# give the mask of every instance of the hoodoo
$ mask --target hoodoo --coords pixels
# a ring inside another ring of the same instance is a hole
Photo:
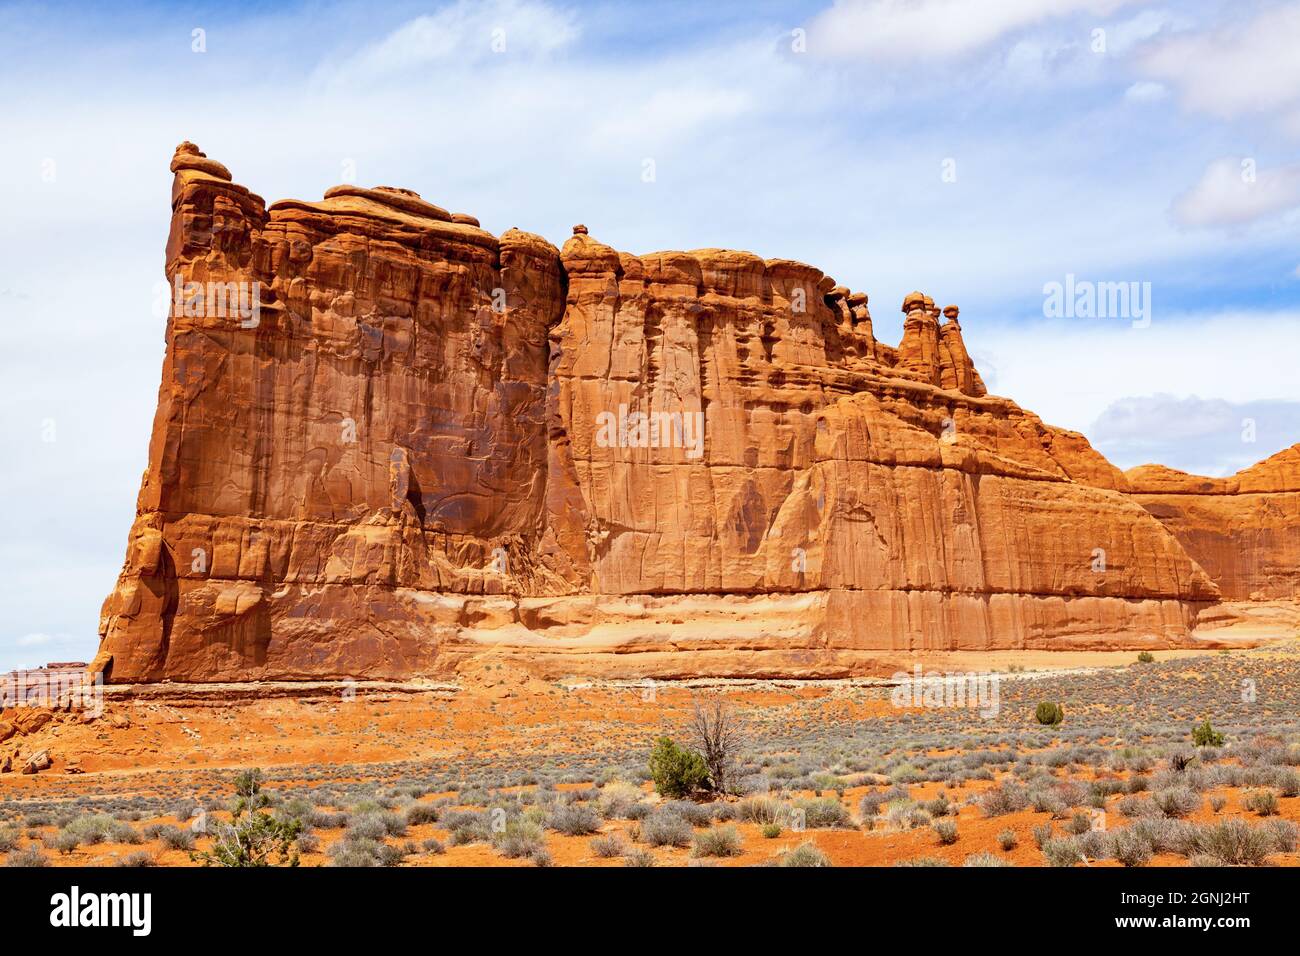
[[[1171,646],[1186,642],[1199,610],[1221,598],[1206,566],[1234,593],[1295,583],[1260,565],[1245,574],[1196,529],[1201,498],[1144,483],[1135,501],[1127,478],[1076,434],[1051,427],[1007,399],[988,395],[964,342],[957,311],[918,292],[906,297],[904,338],[897,349],[875,340],[866,294],[846,289],[811,265],[714,248],[635,255],[610,248],[578,225],[562,248],[515,228],[498,237],[405,189],[335,186],[321,201],[265,203],[190,143],[177,148],[167,279],[259,289],[259,321],[173,308],[148,459],[122,573],[103,609],[98,667],[111,682],[436,676],[486,648],[553,674],[827,676],[863,673],[878,654],[906,650]],[[1278,478],[1277,507],[1293,508],[1296,488]],[[673,429],[702,424],[698,447]]]

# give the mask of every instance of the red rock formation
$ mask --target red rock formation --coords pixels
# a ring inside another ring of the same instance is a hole
[[[1126,473],[1134,498],[1173,532],[1189,554],[1215,579],[1227,600],[1300,600],[1300,445],[1293,446],[1227,479],[1204,478],[1156,465],[1145,465]]]
[[[497,237],[403,189],[334,187],[321,202],[282,201],[267,207],[189,143],[177,148],[167,275],[182,291],[168,323],[166,360],[146,471],[124,570],[102,613],[99,666],[112,681],[405,676],[436,673],[485,647],[511,650],[551,670],[626,674],[835,674],[860,672],[880,650],[1173,644],[1185,639],[1198,608],[1218,599],[1218,590],[1166,529],[1125,494],[1126,479],[1076,434],[1051,428],[1006,399],[987,396],[963,343],[954,308],[941,328],[932,299],[909,295],[905,338],[897,351],[875,340],[865,294],[851,292],[809,265],[719,249],[627,255],[597,241],[580,225],[561,250],[516,229]],[[216,307],[247,288],[258,294],[243,311]]]

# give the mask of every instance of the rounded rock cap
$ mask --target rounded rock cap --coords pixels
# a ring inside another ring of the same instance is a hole
[[[905,313],[924,309],[926,300],[926,296],[918,291],[913,291],[905,296],[901,311]]]
[[[588,235],[589,231],[586,225],[582,224],[577,224],[572,227],[572,231],[574,235]]]
[[[949,305],[944,307],[943,311],[943,315],[950,320],[957,320],[960,311],[956,305]]]

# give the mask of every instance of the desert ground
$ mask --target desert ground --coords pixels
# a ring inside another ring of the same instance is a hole
[[[1290,625],[1242,632],[1241,646],[1156,652],[1140,661],[1134,651],[953,653],[897,660],[904,671],[996,674],[997,707],[941,706],[915,695],[899,707],[897,680],[639,682],[539,679],[514,663],[485,656],[469,660],[454,682],[109,687],[101,714],[11,708],[3,713],[14,770],[0,775],[0,848],[8,865],[197,866],[231,810],[239,770],[258,767],[267,814],[300,825],[290,855],[302,866],[578,866],[797,865],[1072,866],[1296,865],[1300,812],[1300,631]],[[647,766],[651,748],[662,735],[689,746],[694,706],[721,701],[741,735],[734,766],[735,793],[672,799],[657,793]],[[1053,727],[1038,723],[1035,709],[1044,701],[1059,703],[1065,718]],[[26,754],[46,749],[52,765],[38,773],[18,772]],[[1223,738],[1197,746],[1192,730],[1207,719]]]

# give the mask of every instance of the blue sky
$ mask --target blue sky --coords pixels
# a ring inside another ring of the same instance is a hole
[[[480,3],[265,5],[0,4],[0,368],[7,383],[0,424],[7,451],[0,486],[10,506],[0,550],[0,667],[93,655],[98,609],[122,562],[158,387],[164,323],[151,310],[167,232],[171,150],[190,138],[266,199],[315,198],[338,181],[405,186],[498,232],[515,225],[560,243],[580,221],[599,239],[632,252],[722,245],[811,262],[870,298],[880,338],[898,341],[903,295],[914,288],[961,307],[966,338],[991,387],[1055,424],[1081,430],[1122,468],[1153,460],[1203,473],[1228,474],[1300,439],[1300,157],[1300,3],[1085,0],[862,0],[853,3],[583,4],[498,0]],[[1044,286],[1070,275],[1084,281],[1151,283],[1151,320],[1045,317]],[[1244,419],[1256,421],[1255,442],[1242,441]]]

